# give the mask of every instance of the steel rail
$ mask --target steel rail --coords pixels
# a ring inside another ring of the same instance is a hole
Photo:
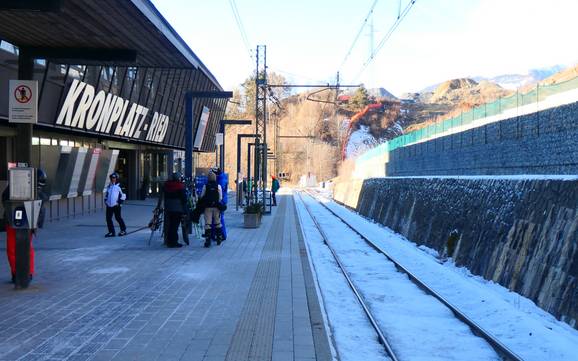
[[[363,309],[369,321],[377,334],[379,343],[383,346],[388,356],[394,361],[398,361],[398,359],[393,351],[393,349],[384,335],[368,307],[347,272],[339,257],[330,244],[327,236],[308,206],[303,199],[300,193],[298,193],[302,203],[307,211],[319,233],[323,239],[324,244],[328,247],[347,281],[349,286],[355,295],[359,303]]]
[[[487,341],[492,347],[504,360],[519,361],[524,361],[521,357],[511,350],[490,333],[484,329],[474,321],[462,312],[455,306],[427,285],[390,255],[378,245],[366,237],[348,222],[324,204],[313,194],[309,191],[306,191],[311,197],[354,232],[370,246],[378,252],[384,255],[390,261],[394,264],[397,269],[407,274],[412,281],[428,294],[434,297],[451,310],[457,318],[469,326],[473,333]]]

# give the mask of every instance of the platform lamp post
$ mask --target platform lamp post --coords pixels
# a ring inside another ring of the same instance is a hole
[[[233,97],[233,92],[229,91],[195,91],[186,93],[185,143],[185,179],[192,179],[193,173],[192,165],[193,143],[193,127],[194,123],[193,114],[196,103],[198,99],[227,99]]]
[[[234,120],[222,119],[220,122],[219,132],[223,134],[223,141],[219,151],[220,152],[219,165],[220,169],[224,171],[225,167],[225,153],[226,133],[225,135],[226,126],[231,125],[251,125],[253,121],[249,120]]]
[[[193,176],[193,153],[194,139],[193,141],[194,110],[198,99],[227,99],[233,96],[233,91],[188,91],[185,96],[185,179],[192,182]],[[192,221],[189,219],[187,223],[187,227],[189,231],[189,235],[192,231]],[[198,129],[199,124],[197,124]]]
[[[239,185],[242,184],[242,178],[240,177],[241,173],[241,146],[243,138],[256,138],[260,137],[260,134],[237,134],[237,161],[236,165],[237,165],[236,169],[237,185],[236,210],[238,211],[241,200],[241,192],[239,192]],[[250,147],[248,153],[249,164],[250,164]],[[249,169],[247,171],[248,176],[250,176],[250,166],[248,164]]]

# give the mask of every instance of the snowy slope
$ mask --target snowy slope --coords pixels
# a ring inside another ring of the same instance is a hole
[[[347,145],[346,150],[346,158],[352,158],[362,154],[368,150],[374,147],[376,143],[376,139],[369,133],[369,127],[361,124],[360,129],[352,132]]]

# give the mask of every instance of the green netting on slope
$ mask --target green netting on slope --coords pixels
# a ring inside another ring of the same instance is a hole
[[[566,81],[548,85],[539,85],[525,93],[518,92],[508,97],[501,98],[490,103],[483,104],[459,115],[406,134],[388,141],[387,151],[391,151],[397,148],[421,141],[460,126],[467,125],[478,119],[480,119],[490,116],[498,115],[509,110],[519,107],[534,104],[545,99],[550,96],[571,90],[578,89],[578,77]],[[380,152],[385,150],[381,147]]]

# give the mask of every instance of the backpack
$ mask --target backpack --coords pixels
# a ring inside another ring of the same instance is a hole
[[[205,187],[204,203],[207,208],[216,207],[218,206],[219,202],[219,197],[218,186],[217,182],[208,182]]]

